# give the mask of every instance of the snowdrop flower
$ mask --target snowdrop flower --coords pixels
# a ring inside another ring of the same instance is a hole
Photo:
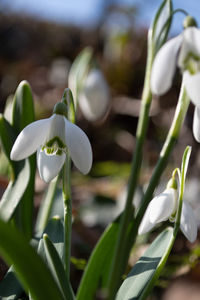
[[[152,69],[151,80],[151,89],[154,94],[161,95],[168,91],[171,86],[174,74],[177,66],[180,68],[183,75],[183,81],[187,92],[191,100],[195,106],[195,110],[193,124],[193,131],[195,139],[200,143],[200,98],[199,94],[200,78],[200,30],[195,27],[188,27],[181,34],[164,44],[158,52],[155,58]]]
[[[85,133],[77,126],[67,120],[62,111],[65,109],[65,104],[59,103],[55,106],[53,115],[49,118],[36,121],[25,127],[18,136],[14,144],[10,155],[11,159],[16,161],[24,159],[31,155],[37,150],[37,161],[40,177],[46,182],[51,181],[60,171],[65,161],[67,151],[69,151],[72,160],[77,168],[84,174],[88,173],[92,164],[92,152],[90,143]]]
[[[175,219],[177,209],[178,195],[177,189],[167,187],[166,190],[154,198],[149,204],[146,211],[141,223],[139,227],[139,234],[143,234],[149,232],[156,224],[169,219],[172,223]],[[186,237],[191,243],[195,241],[197,236],[197,224],[195,218],[194,213],[190,205],[185,201],[183,201],[181,218],[180,222],[180,226],[181,230]]]
[[[95,121],[103,117],[109,104],[109,99],[110,95],[108,86],[103,75],[101,71],[97,69],[92,69],[87,76],[83,85],[83,87],[79,95],[79,104],[82,111],[85,117],[90,121]]]

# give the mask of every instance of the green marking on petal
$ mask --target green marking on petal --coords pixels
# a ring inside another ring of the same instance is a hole
[[[200,57],[191,52],[189,52],[186,57],[183,63],[183,66],[184,70],[188,70],[191,75],[193,75],[200,71]]]
[[[42,146],[41,150],[44,151],[48,155],[57,155],[61,156],[64,152],[65,154],[67,150],[66,146],[61,139],[57,136],[47,142],[46,143],[46,144]]]
[[[50,140],[46,143],[46,147],[53,147],[53,145],[57,144],[59,148],[65,148],[66,146],[58,136],[55,136],[54,138]]]
[[[56,155],[61,156],[63,152],[61,149],[58,149],[56,153]]]

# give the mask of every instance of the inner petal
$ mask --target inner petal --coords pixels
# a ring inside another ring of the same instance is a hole
[[[47,182],[51,181],[54,177],[55,178],[60,171],[64,163],[66,156],[63,152],[61,155],[46,155],[45,151],[42,151],[41,147],[37,152],[37,163],[39,172],[41,179]]]

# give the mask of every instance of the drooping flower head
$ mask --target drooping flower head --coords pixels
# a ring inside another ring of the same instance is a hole
[[[86,78],[83,85],[82,90],[81,89],[78,99],[79,97],[79,104],[82,111],[84,115],[87,119],[91,121],[95,121],[103,117],[105,114],[109,104],[110,94],[108,85],[101,71],[97,69],[91,69]]]
[[[90,143],[85,133],[76,125],[67,120],[66,116],[62,113],[66,110],[64,103],[59,103],[55,106],[53,115],[49,118],[36,121],[25,127],[18,136],[13,146],[10,156],[12,160],[23,160],[37,151],[37,163],[40,176],[45,182],[51,181],[60,171],[65,161],[67,151],[69,151],[72,160],[77,168],[84,174],[89,173],[92,163],[92,151]]]
[[[151,80],[151,88],[153,93],[157,95],[161,95],[168,91],[172,84],[174,74],[177,66],[178,66],[182,73],[184,85],[189,96],[191,100],[195,106],[195,111],[194,115],[193,128],[194,136],[199,143],[200,141],[200,117],[200,97],[199,93],[200,79],[200,30],[193,26],[185,29],[181,34],[164,44],[158,52],[155,58],[152,69]]]
[[[148,232],[152,230],[155,226],[157,224],[161,222],[165,221],[169,219],[172,222],[174,222],[176,215],[178,203],[178,194],[177,187],[173,182],[169,181],[166,189],[160,194],[151,200],[147,208],[141,223],[139,227],[139,234],[143,234]],[[195,242],[197,235],[197,223],[195,219],[194,213],[190,205],[185,201],[183,200],[181,217],[180,222],[180,226],[181,230],[186,237],[190,242]]]

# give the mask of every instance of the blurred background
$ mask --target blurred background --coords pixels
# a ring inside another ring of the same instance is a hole
[[[78,123],[88,135],[92,144],[94,159],[93,169],[88,177],[84,177],[74,171],[73,178],[73,207],[75,219],[73,237],[73,243],[74,287],[76,288],[87,260],[92,249],[106,225],[119,213],[123,206],[126,192],[126,185],[129,174],[130,164],[135,143],[135,135],[140,107],[140,101],[143,85],[146,60],[147,44],[147,32],[154,14],[161,2],[157,0],[83,0],[67,0],[36,0],[32,1],[20,0],[0,0],[0,111],[3,112],[6,100],[13,95],[21,80],[26,79],[30,84],[33,91],[37,118],[42,118],[50,116],[54,104],[60,100],[64,89],[68,83],[68,74],[72,63],[81,50],[88,46],[92,47],[98,63],[107,81],[111,91],[110,104],[109,110],[104,119],[93,123],[86,120],[80,111],[78,115]],[[200,266],[199,262],[200,252],[198,241],[193,245],[189,244],[180,233],[176,242],[168,263],[150,299],[176,300],[181,299],[200,299]],[[140,180],[140,184],[135,201],[139,203],[142,191],[148,183],[159,154],[172,120],[180,88],[181,76],[177,76],[173,86],[167,94],[157,100],[153,98],[150,123],[144,150],[144,157]],[[179,140],[171,156],[169,164],[163,176],[161,184],[156,193],[163,189],[173,169],[180,166],[181,158],[186,145],[191,145],[193,149],[190,164],[185,196],[195,209],[197,219],[200,225],[200,147],[194,140],[191,129],[194,109],[191,104]],[[196,0],[174,0],[174,8],[183,8],[199,22],[200,12],[200,2]],[[137,248],[130,260],[130,266],[134,264],[145,248],[155,237],[155,232],[138,240]],[[178,13],[173,21],[170,36],[181,33],[184,16]],[[36,208],[40,200],[40,195],[46,187],[38,180],[37,185]],[[6,184],[5,177],[1,177],[2,184]]]

